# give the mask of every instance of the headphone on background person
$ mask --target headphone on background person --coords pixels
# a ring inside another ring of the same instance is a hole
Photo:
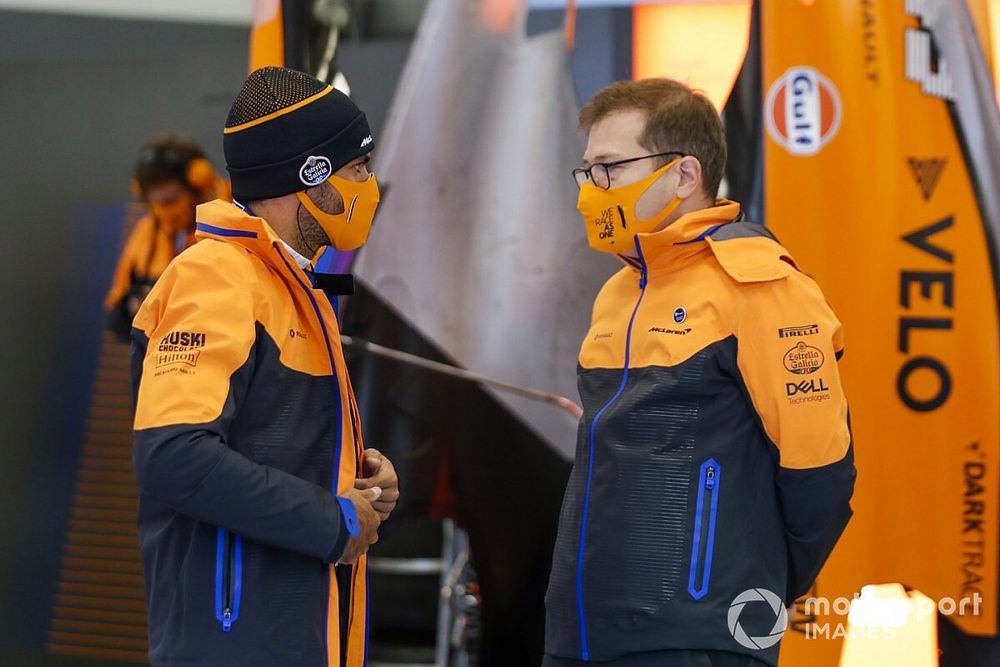
[[[178,135],[164,135],[151,141],[140,150],[131,184],[132,194],[138,199],[145,199],[145,189],[158,183],[171,180],[178,180],[193,193],[208,198],[213,196],[219,180],[216,170],[206,158],[203,150],[191,139]]]

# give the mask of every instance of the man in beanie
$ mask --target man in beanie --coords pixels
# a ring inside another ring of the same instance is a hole
[[[367,628],[366,551],[398,499],[398,481],[392,464],[376,450],[364,449],[358,410],[344,361],[335,311],[326,287],[343,287],[343,280],[313,272],[313,261],[326,247],[351,251],[365,242],[378,200],[378,188],[366,165],[374,143],[364,114],[345,95],[311,76],[283,68],[265,68],[251,73],[230,109],[223,143],[235,201],[216,200],[198,207],[197,242],[168,266],[139,311],[133,326],[133,375],[136,391],[134,463],[141,491],[138,520],[149,616],[150,661],[155,666],[360,666],[366,663]]]

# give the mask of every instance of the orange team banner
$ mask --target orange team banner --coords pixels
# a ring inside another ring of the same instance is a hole
[[[723,109],[739,73],[747,52],[751,18],[752,0],[720,0],[707,3],[700,0],[696,2],[679,2],[667,4],[636,4],[633,9],[633,51],[632,74],[634,79],[664,76],[682,81],[703,91],[718,109]]]
[[[284,26],[282,0],[256,0],[254,20],[250,36],[249,72],[266,66],[285,66]]]
[[[974,168],[958,124],[954,100],[968,91],[957,90],[927,12],[941,0],[762,0],[761,9],[764,126],[765,221],[805,270],[816,278],[845,326],[846,353],[841,366],[850,403],[858,472],[853,519],[812,592],[820,602],[800,612],[781,648],[784,665],[835,665],[847,626],[847,603],[867,584],[899,582],[923,592],[967,634],[992,635],[997,633],[998,468],[1000,452],[1000,365],[995,238],[977,191]]]

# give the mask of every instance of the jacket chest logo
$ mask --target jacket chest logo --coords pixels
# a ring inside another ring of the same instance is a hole
[[[206,334],[201,332],[174,331],[163,337],[157,347],[156,362],[157,368],[180,364],[192,367],[196,367],[202,350],[206,344]]]
[[[822,368],[825,360],[823,352],[819,348],[809,345],[804,342],[799,342],[796,346],[789,350],[784,356],[783,362],[786,370],[794,374],[801,375],[806,375],[814,373]]]
[[[692,328],[678,329],[658,327],[651,327],[649,330],[650,333],[656,333],[676,335],[684,336],[691,332]]]
[[[688,314],[685,307],[676,307],[672,313],[673,325],[659,326],[653,326],[648,329],[649,333],[665,334],[677,336],[684,336],[692,332],[691,326],[683,327],[677,326],[684,324],[688,318]]]

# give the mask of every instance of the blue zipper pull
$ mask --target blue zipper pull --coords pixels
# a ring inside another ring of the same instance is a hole
[[[706,471],[705,486],[706,490],[713,490],[715,486],[715,466],[709,466]]]
[[[641,290],[645,289],[647,282],[647,266],[637,234],[633,239],[636,250],[637,258],[640,264],[640,271],[641,273],[639,285]]]
[[[230,608],[226,608],[223,613],[223,617],[222,626],[223,632],[230,632],[232,627],[232,611]]]

